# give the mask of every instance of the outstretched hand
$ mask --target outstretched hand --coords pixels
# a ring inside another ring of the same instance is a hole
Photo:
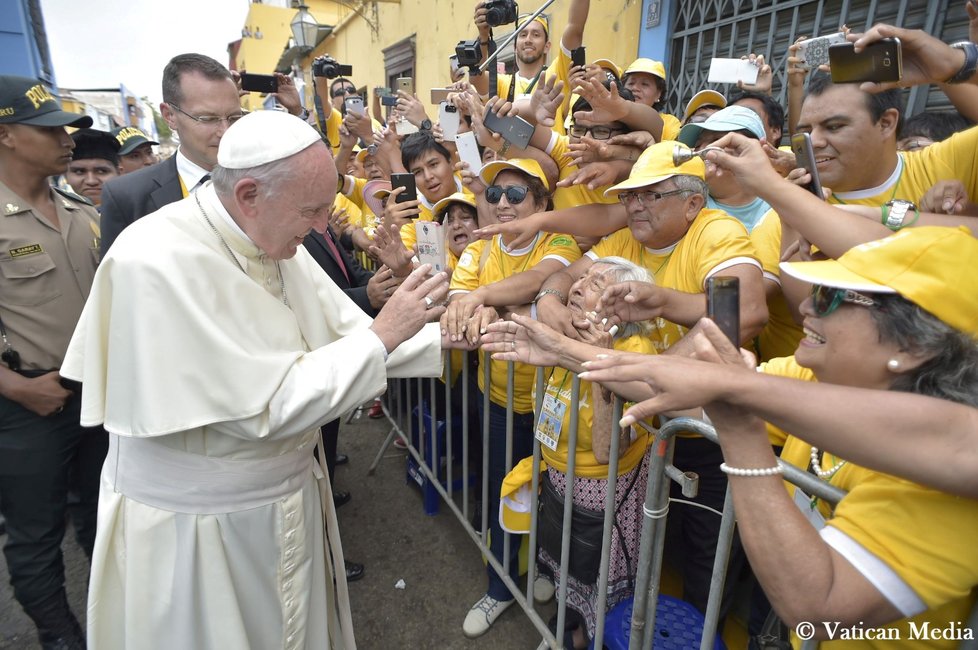
[[[419,332],[426,323],[439,319],[446,309],[441,304],[448,292],[448,283],[447,276],[444,272],[428,277],[432,269],[431,264],[424,264],[410,274],[392,295],[371,324],[370,329],[375,332],[390,353],[402,343]]]
[[[519,362],[537,366],[554,366],[559,364],[561,343],[566,339],[563,335],[539,321],[513,313],[512,320],[495,322],[488,325],[486,334],[482,338],[482,349],[492,353],[493,360]]]

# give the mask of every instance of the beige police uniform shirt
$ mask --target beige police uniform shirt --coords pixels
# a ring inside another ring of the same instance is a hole
[[[93,206],[51,190],[61,230],[0,181],[0,309],[0,313],[10,344],[20,354],[23,369],[48,369],[60,367],[70,339],[88,296],[99,259],[99,216]]]

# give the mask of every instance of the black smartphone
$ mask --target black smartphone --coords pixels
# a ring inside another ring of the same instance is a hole
[[[384,106],[393,107],[397,105],[398,96],[392,94],[388,94],[380,96],[381,104]]]
[[[571,50],[571,56],[572,66],[586,66],[586,48],[582,44],[582,46],[575,48]]]
[[[728,276],[714,276],[707,279],[707,315],[717,324],[720,329],[736,347],[740,348],[739,301],[739,278]]]
[[[796,164],[808,171],[811,177],[811,181],[806,186],[807,189],[820,199],[824,199],[822,188],[816,165],[815,158],[811,141],[811,136],[807,133],[797,133],[791,136],[791,148],[796,157]]]
[[[525,120],[517,116],[509,117],[501,117],[491,110],[487,110],[483,116],[483,123],[490,130],[498,134],[512,145],[525,149],[528,145],[535,128]]]
[[[898,38],[885,38],[867,45],[859,54],[855,52],[853,43],[836,44],[829,47],[829,63],[831,70],[831,79],[835,83],[876,82],[898,82],[902,76],[902,62],[901,45]]]
[[[417,193],[414,174],[408,173],[393,173],[391,176],[391,187],[392,191],[399,187],[403,187],[406,189],[395,198],[395,203],[401,203],[409,201],[417,200]]]
[[[278,88],[278,83],[277,78],[273,75],[243,73],[240,75],[241,81],[241,88],[246,91],[263,93],[267,94],[277,92]]]

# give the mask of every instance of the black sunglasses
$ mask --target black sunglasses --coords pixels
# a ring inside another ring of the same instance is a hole
[[[344,87],[338,87],[331,91],[331,97],[335,98],[349,94],[357,94],[356,88],[350,87],[342,88]]]
[[[491,204],[497,204],[505,193],[508,202],[512,205],[520,204],[525,200],[529,190],[528,186],[516,185],[511,185],[504,188],[497,185],[491,185],[485,189],[485,198]]]

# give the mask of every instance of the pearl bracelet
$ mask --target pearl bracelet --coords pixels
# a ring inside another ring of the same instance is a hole
[[[750,477],[769,476],[783,474],[783,468],[780,464],[774,467],[764,468],[737,468],[729,466],[725,462],[720,464],[720,470],[726,474],[736,476]]]

